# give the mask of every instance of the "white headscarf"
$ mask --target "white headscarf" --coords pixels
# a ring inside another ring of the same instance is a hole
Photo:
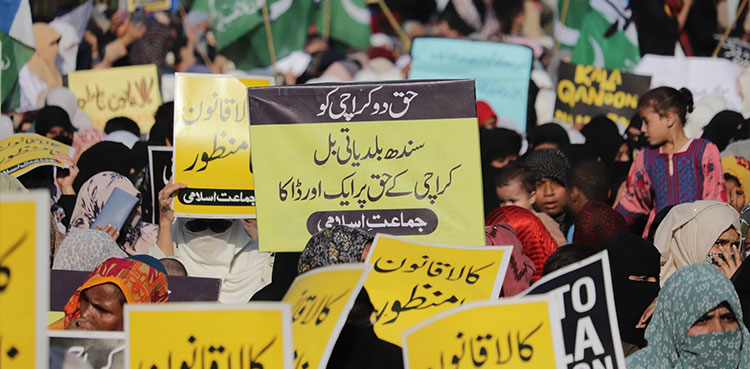
[[[733,207],[722,202],[707,200],[702,200],[691,203],[680,204],[672,208],[657,229],[655,236],[654,243],[661,254],[661,265],[660,280],[662,284],[670,276],[679,269],[687,265],[703,263],[708,252],[722,233],[731,227],[740,232],[739,214]]]
[[[199,232],[190,232],[185,225],[191,218],[178,218],[173,227],[173,245],[175,256],[185,267],[189,276],[200,277],[218,278],[222,280],[219,301],[225,303],[247,303],[256,292],[270,283],[271,279],[273,258],[270,253],[263,253],[258,251],[258,242],[250,238],[244,230],[239,220],[233,220],[231,226],[222,233],[215,233],[209,229]]]

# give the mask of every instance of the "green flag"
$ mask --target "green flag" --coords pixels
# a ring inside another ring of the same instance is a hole
[[[635,67],[640,59],[640,53],[635,36],[630,37],[604,16],[595,10],[591,10],[585,17],[581,26],[578,40],[573,51],[572,62],[578,64],[592,65],[609,69],[616,69],[629,70]]]
[[[0,41],[2,44],[2,91],[1,95],[4,103],[3,110],[13,110],[18,108],[18,96],[8,101],[8,97],[17,94],[18,90],[18,74],[22,68],[34,53],[34,49],[21,43],[4,32],[0,30]]]
[[[285,57],[295,50],[300,50],[304,48],[308,30],[314,14],[314,2],[310,0],[277,0],[269,2],[269,7],[273,42],[277,59]],[[250,32],[222,50],[222,54],[234,62],[238,69],[248,69],[269,66],[271,61],[266,32],[263,22]]]
[[[361,49],[367,49],[370,44],[371,27],[370,24],[370,12],[367,6],[366,0],[321,0],[316,17],[316,24],[318,29],[322,30],[325,24],[325,20],[327,7],[330,7],[330,38],[346,45]]]
[[[195,0],[191,10],[200,10],[206,12],[213,20],[213,29],[216,34],[217,44],[217,49],[220,50],[231,44],[258,26],[263,24],[263,19],[261,11],[262,5],[266,2],[263,0]]]

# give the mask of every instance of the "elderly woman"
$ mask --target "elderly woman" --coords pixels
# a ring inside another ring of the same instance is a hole
[[[706,263],[713,265],[731,278],[742,262],[742,257],[739,247],[740,238],[739,233],[740,229],[739,214],[728,204],[716,201],[705,200],[681,204],[672,208],[658,228],[655,236],[654,243],[661,255],[661,265],[660,280],[662,284],[679,269],[691,264]]]
[[[162,303],[168,301],[168,287],[167,278],[163,268],[158,261],[145,255],[139,255],[140,260],[151,258],[148,263],[133,259],[110,258],[99,265],[87,278],[72,296],[64,308],[65,317],[52,325],[51,329],[89,330],[106,331],[123,331],[123,304],[148,303]]]
[[[729,279],[716,269],[704,264],[687,266],[674,273],[665,283],[658,296],[654,316],[645,333],[645,337],[648,343],[647,347],[628,357],[626,366],[630,369],[663,368],[714,368],[733,369],[750,367],[750,334],[745,326],[738,323],[743,319],[738,297]]]

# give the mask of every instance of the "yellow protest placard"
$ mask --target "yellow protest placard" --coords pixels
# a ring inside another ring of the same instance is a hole
[[[46,331],[47,327],[47,312],[49,308],[49,264],[50,260],[49,241],[49,195],[43,191],[35,191],[21,194],[3,193],[0,197],[0,368],[7,369],[46,368],[48,364]]]
[[[73,156],[74,149],[72,147],[51,139],[37,134],[29,134],[25,133],[12,135],[0,141],[0,172],[12,175],[17,177],[37,167],[47,165],[54,165],[60,167],[64,167],[63,163],[57,161],[54,157],[55,154],[60,154]]]
[[[228,367],[249,368],[276,368],[291,369],[293,360],[290,307],[285,303],[220,304],[216,303],[171,303],[167,304],[125,304],[125,327],[128,341],[126,368],[220,368]]]
[[[403,334],[405,369],[452,368],[461,369],[466,368],[494,367],[521,368],[566,368],[563,360],[564,352],[562,334],[553,317],[560,313],[553,311],[557,305],[549,302],[550,297],[522,298],[475,302],[442,313],[412,327]]]
[[[170,9],[172,4],[172,0],[128,0],[128,11],[133,12],[137,8],[143,8],[148,12],[161,10],[165,10]]]
[[[148,132],[154,122],[154,114],[162,102],[156,65],[144,65],[81,71],[77,71],[68,75],[68,88],[74,93],[78,100],[78,105],[90,118],[95,128],[104,129],[106,122],[111,118],[123,116],[133,119],[139,126],[142,133]]]
[[[425,242],[441,242],[457,245],[480,245],[485,243],[478,133],[473,81],[409,81],[401,83],[379,83],[269,87],[249,90],[255,186],[258,200],[258,237],[264,239],[260,246],[265,251],[301,251],[311,235],[336,225],[358,228],[370,233],[385,233]],[[468,97],[456,101],[456,95]]]
[[[296,278],[284,297],[282,301],[290,304],[292,309],[292,324],[295,352],[295,368],[325,369],[329,358],[356,298],[362,287],[371,267],[365,264],[345,264],[320,268],[307,272]]]
[[[249,113],[247,103],[247,87],[272,85],[272,77],[250,76],[208,75],[177,73],[175,88],[174,166],[173,170],[175,183],[184,183],[189,187],[179,192],[173,203],[176,216],[196,217],[252,218],[256,215],[255,205],[254,180],[250,160]]]
[[[377,335],[382,339],[398,345],[401,345],[401,336],[404,330],[434,315],[454,307],[470,302],[497,298],[510,260],[511,247],[460,247],[412,242],[378,234],[366,262],[373,265],[373,269],[365,283],[365,287],[377,312],[374,328]]]

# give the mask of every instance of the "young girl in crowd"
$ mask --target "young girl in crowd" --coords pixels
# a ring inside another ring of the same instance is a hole
[[[631,225],[642,216],[649,216],[646,230],[656,214],[667,206],[700,200],[715,200],[725,202],[727,198],[719,152],[715,144],[703,139],[688,139],[683,130],[687,114],[693,110],[693,100],[691,92],[684,88],[678,90],[668,87],[661,87],[650,90],[639,98],[638,111],[643,120],[641,130],[645,135],[650,146],[637,154],[636,158],[630,169],[624,193],[616,208]]]

